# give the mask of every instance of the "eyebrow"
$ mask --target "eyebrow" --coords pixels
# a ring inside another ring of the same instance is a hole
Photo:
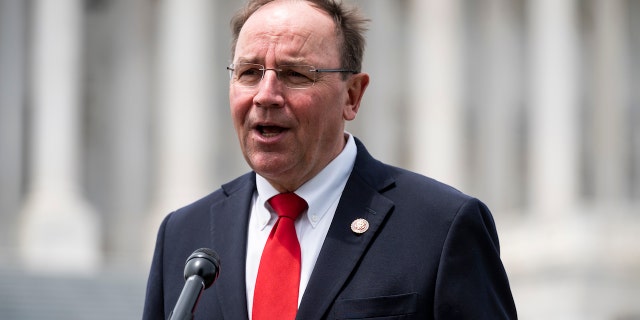
[[[235,63],[249,63],[260,64],[257,59],[253,58],[248,58],[250,59],[239,57]]]
[[[302,58],[288,58],[290,59],[279,61],[277,61],[277,64],[280,65],[310,65],[310,63],[306,60]]]
[[[276,65],[280,66],[283,65],[313,65],[305,60],[304,58],[286,58],[288,59],[276,61]],[[235,63],[250,63],[264,65],[264,62],[258,59],[254,58],[247,58],[239,57]]]

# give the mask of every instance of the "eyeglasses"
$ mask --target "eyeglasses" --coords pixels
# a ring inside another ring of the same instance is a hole
[[[269,70],[276,72],[277,79],[283,82],[286,87],[292,89],[304,89],[313,86],[317,79],[318,73],[327,73],[332,72],[357,74],[358,72],[354,70],[342,69],[318,69],[309,65],[283,65],[272,68],[267,68],[263,65],[248,63],[236,63],[227,67],[232,82],[237,85],[244,87],[254,87],[258,85],[263,78],[266,71]]]

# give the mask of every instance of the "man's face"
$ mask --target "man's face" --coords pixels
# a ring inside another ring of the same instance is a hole
[[[275,71],[266,71],[262,80],[256,87],[246,88],[231,83],[229,92],[231,113],[242,151],[251,168],[266,178],[279,192],[292,191],[314,176],[341,152],[345,144],[344,129],[345,120],[351,120],[355,117],[362,94],[368,82],[367,74],[352,75],[345,81],[340,73],[319,73],[313,86],[303,89],[289,89],[277,78]],[[337,38],[333,21],[328,15],[304,2],[275,1],[261,8],[247,20],[239,35],[234,56],[234,63],[257,63],[271,69],[281,65],[310,65],[320,69],[327,68],[341,68]]]

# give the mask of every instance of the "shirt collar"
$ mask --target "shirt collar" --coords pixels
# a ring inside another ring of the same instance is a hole
[[[348,136],[346,145],[339,155],[334,159],[314,177],[298,188],[295,193],[306,201],[309,206],[307,212],[303,215],[314,229],[317,224],[325,215],[329,209],[339,198],[351,172],[356,158],[357,150],[353,136],[349,132],[344,133]],[[267,200],[279,193],[266,179],[258,174],[256,174],[257,197],[256,204],[265,208],[265,214],[271,211],[271,207],[267,204]],[[261,217],[260,221],[264,219],[269,220],[271,217]]]

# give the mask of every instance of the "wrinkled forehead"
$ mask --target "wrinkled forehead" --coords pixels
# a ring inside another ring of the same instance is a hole
[[[234,56],[236,60],[240,59],[247,62],[261,62],[260,60],[273,57],[277,59],[326,60],[332,60],[338,58],[338,41],[333,20],[328,14],[312,6],[305,1],[277,1],[268,4],[256,11],[246,22],[242,28],[239,35]]]

